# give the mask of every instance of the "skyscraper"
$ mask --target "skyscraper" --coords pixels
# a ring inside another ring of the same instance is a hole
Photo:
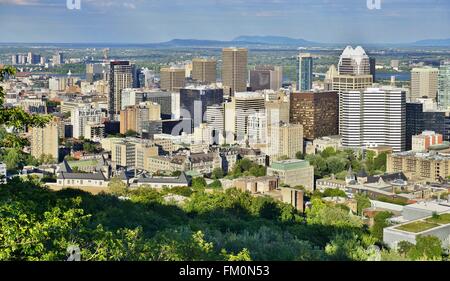
[[[248,133],[247,124],[248,126],[248,116],[255,113],[260,112],[265,112],[265,100],[264,96],[258,93],[252,92],[240,92],[235,94],[234,100],[235,104],[235,131],[238,141],[242,141]]]
[[[30,139],[31,147],[31,155],[38,159],[44,155],[49,155],[53,157],[57,162],[59,157],[59,144],[58,123],[56,119],[54,119],[43,128],[31,128],[31,141]]]
[[[271,89],[275,91],[279,90],[282,86],[282,67],[274,66],[256,66],[254,70],[250,70],[250,86],[252,91],[258,91],[267,89]]]
[[[180,89],[180,99],[181,117],[186,120],[190,120],[192,129],[199,126],[202,123],[206,122],[206,110],[208,106],[216,105],[223,103],[223,89],[212,86],[191,86],[184,88]]]
[[[222,78],[224,90],[224,94],[232,96],[237,92],[245,92],[247,89],[247,74],[248,54],[248,50],[244,48],[224,48],[222,52],[222,58],[223,62],[222,71]]]
[[[425,97],[434,99],[436,101],[437,94],[438,90],[438,74],[439,70],[437,68],[426,67],[422,68],[413,68],[411,72],[411,98],[410,96],[411,101],[415,101],[419,98]]]
[[[183,68],[177,68],[172,67],[168,68],[162,68],[160,71],[160,86],[161,90],[172,91],[177,91],[181,88],[185,86],[185,69]]]
[[[313,57],[308,53],[301,53],[298,57],[297,71],[298,75],[297,82],[297,90],[302,91],[307,91],[312,89],[313,75]]]
[[[196,58],[198,59],[193,59],[192,64],[193,64],[192,75],[192,79],[193,79],[199,82],[208,83],[212,83],[216,82],[217,72],[217,68],[216,64],[217,64],[215,60],[208,59],[204,59]]]
[[[365,91],[353,91],[341,93],[339,103],[340,110],[339,123],[339,129],[343,139],[342,143],[344,147],[355,148],[360,148],[369,145],[375,145],[388,146],[392,147],[394,152],[404,151],[406,146],[406,93],[402,91],[385,91],[373,88],[370,88]]]
[[[59,65],[64,64],[64,56],[62,52],[57,52],[53,57],[53,65]]]
[[[85,126],[88,124],[98,124],[101,122],[102,114],[101,110],[90,106],[83,106],[75,108],[72,112],[71,119],[71,123],[73,127],[73,137],[77,139],[84,136],[85,132]]]
[[[363,48],[359,46],[354,49],[350,46],[347,46],[344,50],[340,57],[338,67],[338,71],[340,75],[371,75],[370,68],[370,60]]]
[[[372,75],[374,83],[376,80],[376,59],[374,57],[370,57],[369,62],[370,60],[370,74]]]
[[[290,122],[302,124],[303,126],[304,135],[305,139],[312,140],[325,136],[338,135],[339,98],[337,92],[324,92],[295,92],[290,94]]]
[[[370,60],[363,48],[359,46],[354,49],[350,46],[347,46],[344,50],[340,58],[337,70],[337,74],[331,67],[329,73],[328,71],[327,83],[331,83],[331,87],[327,86],[334,91],[342,92],[349,91],[362,91],[368,88],[372,87],[374,79],[370,66]]]
[[[441,64],[439,71],[438,86],[438,103],[440,107],[445,109],[449,109],[450,105],[450,61]]]
[[[121,107],[121,94],[123,89],[130,88],[133,86],[133,67],[129,61],[112,61],[110,64],[110,73],[109,77],[110,85],[110,89],[108,99],[108,113],[111,120],[117,121],[119,118]]]
[[[156,121],[161,120],[161,108],[159,104],[151,102],[144,102],[137,105],[127,107],[120,112],[120,133],[124,134],[128,131],[134,131],[142,135],[143,126],[145,121]]]
[[[290,159],[294,159],[297,152],[303,152],[303,126],[300,124],[286,124],[282,122],[278,125],[270,127],[271,132],[268,141],[268,146],[267,153],[271,158],[272,161],[280,160],[281,157],[287,157]]]

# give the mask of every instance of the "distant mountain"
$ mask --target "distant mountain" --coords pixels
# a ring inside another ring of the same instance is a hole
[[[413,45],[418,46],[426,46],[443,47],[450,46],[450,38],[448,39],[434,39],[422,40],[414,42]]]
[[[303,46],[318,45],[318,43],[309,41],[302,39],[296,39],[288,37],[278,36],[240,36],[234,39],[233,38],[233,42],[241,42],[254,43],[270,45],[292,45]]]
[[[147,44],[146,45],[150,47],[226,47],[230,46],[243,47],[259,47],[282,46],[294,46],[298,47],[303,46],[315,46],[320,44],[316,43],[302,39],[295,39],[287,37],[275,36],[240,36],[230,41],[210,40],[188,39],[174,39],[166,42]]]

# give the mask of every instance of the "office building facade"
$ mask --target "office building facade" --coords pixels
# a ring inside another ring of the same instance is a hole
[[[108,98],[108,113],[111,120],[117,121],[119,117],[121,108],[121,98],[122,90],[128,88],[132,88],[133,84],[133,67],[129,61],[114,61],[110,63],[110,69],[109,82],[110,88]]]
[[[354,91],[341,93],[339,101],[339,131],[342,138],[342,143],[343,147],[352,148],[358,148],[370,146],[391,146],[394,152],[404,151],[406,148],[406,93],[402,91],[385,91],[374,88],[370,88],[365,91]]]
[[[222,59],[223,63],[222,68],[222,81],[224,89],[224,94],[229,96],[233,96],[237,92],[243,92],[247,91],[248,59],[248,50],[244,48],[224,48],[222,51]]]
[[[202,59],[198,58],[192,60],[192,79],[199,82],[206,83],[215,83],[217,78],[217,63],[215,60],[209,59]]]
[[[329,91],[323,91],[321,92],[295,92],[290,94],[290,122],[304,125],[303,126],[305,139],[312,140],[325,136],[338,135],[339,117],[339,97],[337,92]]]
[[[308,91],[312,89],[313,77],[313,58],[311,54],[303,53],[304,54],[300,53],[298,57],[297,66],[297,71],[298,75],[297,82],[297,91]]]

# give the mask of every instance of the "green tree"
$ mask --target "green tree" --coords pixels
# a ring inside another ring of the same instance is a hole
[[[222,169],[220,168],[215,168],[212,173],[212,178],[215,179],[220,179],[224,177],[224,173]]]
[[[115,177],[111,179],[108,185],[108,186],[110,193],[111,193],[117,196],[123,196],[127,195],[127,186],[120,178],[116,177]]]
[[[206,180],[202,177],[195,177],[197,178],[193,178],[192,183],[192,188],[195,189],[201,189],[207,187],[207,185]]]
[[[443,253],[442,248],[442,244],[439,238],[432,236],[418,236],[416,239],[416,245],[408,251],[407,256],[412,260],[438,260],[442,259],[442,255]]]
[[[305,155],[300,151],[296,153],[296,159],[302,160],[305,159]]]
[[[14,133],[6,133],[0,141],[0,147],[19,148],[23,147],[24,145],[28,143],[26,140],[19,136],[17,132],[27,127],[44,127],[50,120],[50,116],[34,114],[30,114],[24,111],[24,109],[20,107],[4,107],[4,97],[5,95],[3,87],[0,86],[0,126],[4,126],[8,127],[13,128]],[[16,71],[13,67],[7,66],[0,68],[0,83],[4,81],[8,77],[15,75]]]
[[[360,217],[363,213],[363,210],[367,208],[371,207],[371,203],[369,198],[365,195],[357,194],[355,197],[357,201],[357,212]]]
[[[332,147],[328,147],[321,152],[321,156],[326,159],[327,158],[333,156],[337,155],[336,154],[336,150]]]
[[[372,235],[380,241],[383,241],[383,229],[391,225],[386,221],[394,215],[390,212],[383,211],[385,212],[380,212],[375,215],[374,219],[374,223],[371,229]]]

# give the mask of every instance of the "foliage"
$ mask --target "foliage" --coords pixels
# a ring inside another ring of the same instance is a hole
[[[116,177],[115,177],[111,179],[108,185],[109,191],[113,194],[119,196],[123,196],[127,195],[127,186],[120,178]]]
[[[416,244],[409,249],[406,254],[409,259],[414,260],[440,260],[442,257],[442,244],[438,237],[432,236],[418,236],[416,239]]]
[[[218,180],[215,180],[207,186],[210,188],[222,188],[222,183]]]
[[[23,108],[19,107],[4,107],[4,99],[5,95],[3,87],[0,86],[0,125],[3,126],[13,128],[13,133],[6,133],[0,140],[0,147],[17,148],[23,147],[26,143],[26,141],[18,135],[18,132],[24,128],[29,127],[44,127],[50,120],[50,116],[34,114],[30,114],[26,112]],[[13,67],[7,66],[2,67],[4,68],[0,68],[0,82],[3,82],[5,78],[15,75],[16,71]]]
[[[390,212],[384,211],[385,212],[380,212],[375,215],[374,219],[374,223],[371,229],[372,235],[380,241],[383,241],[383,229],[390,226],[390,224],[386,221],[394,215]]]
[[[250,176],[261,177],[266,175],[266,167],[264,166],[259,165],[246,158],[240,160],[239,159],[233,168],[232,172],[227,175],[231,178],[237,178],[243,176]]]
[[[363,214],[363,210],[371,207],[371,203],[369,198],[365,195],[360,194],[356,194],[355,198],[357,201],[357,214],[361,216]]]
[[[300,150],[299,152],[296,153],[296,159],[304,160],[305,158],[304,152],[303,154]]]
[[[206,180],[202,177],[196,177],[192,179],[192,188],[195,189],[201,189],[207,187],[207,185]]]
[[[220,168],[215,168],[212,173],[212,176],[210,176],[214,179],[220,179],[224,177],[224,173],[222,169]]]
[[[342,190],[338,189],[334,189],[331,188],[327,189],[323,192],[323,196],[326,197],[347,197],[346,193]]]
[[[371,247],[376,241],[362,224],[360,219],[339,208],[327,205],[319,200],[314,200],[311,212],[307,211],[306,221],[292,206],[266,197],[255,197],[248,193],[232,189],[224,191],[206,192],[202,189],[193,192],[188,188],[164,189],[160,191],[145,187],[127,191],[128,200],[122,200],[110,194],[92,195],[79,190],[70,189],[54,192],[39,186],[37,181],[24,181],[14,177],[8,184],[0,186],[0,256],[0,260],[17,260],[62,261],[66,259],[66,248],[72,244],[80,247],[82,260],[89,261],[201,261],[205,260],[240,261],[296,260],[300,261],[321,260],[366,260],[374,256]],[[186,191],[190,197],[181,207],[163,202],[165,194],[179,194]],[[433,250],[425,254],[430,257],[435,257]],[[118,179],[114,184],[121,185]]]

